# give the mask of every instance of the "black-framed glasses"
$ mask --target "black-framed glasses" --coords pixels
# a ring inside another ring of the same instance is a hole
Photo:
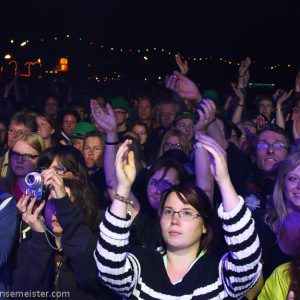
[[[23,154],[17,153],[19,152],[11,151],[10,154],[10,158],[14,160],[16,160],[20,158],[18,157],[22,157],[22,160],[25,161],[29,162],[33,160],[39,156],[39,155]]]
[[[274,147],[273,148],[273,149],[278,150],[282,150],[287,149],[287,146],[285,144],[278,142],[272,144],[264,142],[261,142],[257,144],[256,147],[257,150],[265,150],[269,149],[270,146]]]
[[[191,210],[174,211],[174,210],[167,208],[166,208],[159,210],[159,216],[163,219],[167,219],[165,220],[172,219],[176,213],[178,214],[179,218],[183,221],[192,221],[196,218],[200,218],[201,216],[201,215]]]
[[[100,146],[96,146],[92,147],[87,146],[83,148],[83,149],[84,152],[88,152],[92,150],[92,151],[96,153],[100,153],[101,151],[105,149],[105,148]]]
[[[177,143],[174,144],[169,142],[165,142],[164,145],[165,148],[178,149],[182,149],[183,147],[181,144]]]
[[[139,132],[135,131],[134,131],[136,134],[141,135],[146,135],[146,132],[144,131]]]

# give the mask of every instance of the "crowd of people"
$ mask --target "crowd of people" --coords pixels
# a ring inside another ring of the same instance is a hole
[[[199,91],[198,87],[188,76],[188,63],[182,61],[179,54],[175,58],[180,70],[165,77],[165,91],[157,96],[141,94],[129,99],[122,92],[117,97],[83,90],[78,96],[71,89],[64,93],[57,83],[49,83],[53,93],[41,97],[44,86],[31,89],[16,77],[4,84],[0,108],[0,299],[25,299],[25,292],[45,292],[48,298],[56,298],[58,292],[68,292],[68,299],[261,299],[300,299],[300,71],[296,76],[293,90],[262,90],[254,97],[249,94],[248,84],[250,79],[251,59],[246,57],[238,67],[237,83],[232,84],[232,93],[222,100],[216,90]]]

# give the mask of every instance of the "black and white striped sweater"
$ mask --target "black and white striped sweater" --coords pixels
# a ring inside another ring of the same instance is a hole
[[[261,250],[259,241],[250,212],[245,205],[241,197],[239,205],[232,212],[224,212],[222,204],[218,209],[218,213],[223,222],[223,227],[225,234],[225,238],[230,250],[220,259],[213,255],[206,253],[196,262],[179,283],[173,285],[170,281],[166,271],[161,253],[151,248],[132,248],[131,253],[127,252],[131,219],[129,211],[126,220],[116,217],[107,209],[104,220],[100,225],[100,237],[94,254],[100,277],[103,283],[126,298],[133,299],[215,299],[223,299],[240,298],[257,282],[261,269],[260,259]]]

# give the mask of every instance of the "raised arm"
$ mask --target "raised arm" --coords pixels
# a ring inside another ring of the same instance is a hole
[[[186,76],[189,69],[187,60],[182,61],[180,53],[177,53],[175,56],[176,62],[178,66],[180,69],[182,75]]]
[[[230,85],[232,86],[233,90],[237,97],[238,97],[239,101],[237,105],[232,118],[232,122],[236,124],[237,123],[240,121],[241,121],[242,113],[245,106],[245,99],[244,95],[241,90],[239,86],[237,87],[236,88],[234,84]]]
[[[277,90],[274,97],[277,99],[276,104],[276,124],[282,128],[285,129],[285,120],[283,114],[282,108],[282,104],[290,97],[293,91],[293,89],[290,90],[289,93],[280,89],[281,90]],[[277,97],[278,95],[278,99]]]
[[[197,110],[199,118],[194,128],[195,134],[195,148],[194,152],[195,156],[195,168],[196,182],[197,186],[201,188],[208,196],[211,202],[212,207],[213,206],[213,202],[214,180],[210,170],[210,161],[208,152],[204,149],[202,143],[198,139],[201,134],[206,136],[207,132],[207,129],[211,123],[215,121],[215,113],[216,107],[213,101],[208,100],[204,100],[202,105],[202,111],[199,107]]]

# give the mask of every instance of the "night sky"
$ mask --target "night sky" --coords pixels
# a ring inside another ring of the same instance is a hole
[[[71,1],[43,0],[34,1],[30,0],[11,1],[1,1],[0,7],[1,15],[0,22],[1,30],[0,34],[2,47],[2,57],[11,38],[19,41],[28,39],[32,44],[42,38],[51,38],[68,34],[74,39],[81,37],[87,40],[102,43],[110,47],[123,48],[165,48],[175,52],[180,51],[185,57],[202,56],[227,57],[239,61],[246,56],[250,56],[262,64],[291,64],[299,68],[300,41],[299,43],[300,21],[299,1],[290,0],[282,1],[271,0],[235,1],[221,1],[211,0],[206,2],[202,1],[107,1],[75,0]],[[48,51],[50,59],[57,49],[50,47],[43,52]]]

